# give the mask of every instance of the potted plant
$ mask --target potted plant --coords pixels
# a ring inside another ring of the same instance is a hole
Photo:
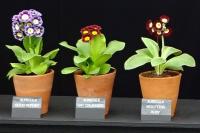
[[[186,53],[182,53],[182,51],[178,49],[174,48],[170,46],[166,46],[164,38],[170,36],[172,29],[167,27],[169,21],[169,17],[165,15],[161,15],[160,19],[154,21],[148,20],[146,24],[146,27],[150,34],[155,36],[157,38],[157,42],[149,38],[143,37],[141,38],[146,48],[136,50],[136,54],[128,58],[124,64],[125,70],[133,69],[143,65],[149,62],[154,69],[155,70],[143,72],[139,74],[139,79],[143,97],[148,99],[167,99],[172,100],[172,117],[174,116],[175,112],[178,95],[179,91],[179,87],[182,73],[178,71],[183,71],[183,66],[195,67],[195,62],[194,58],[190,55]]]
[[[33,9],[29,10],[23,10],[18,14],[13,16],[12,21],[12,28],[14,37],[18,40],[23,42],[23,48],[15,45],[6,45],[7,48],[13,51],[19,63],[10,63],[12,68],[7,75],[9,79],[13,77],[13,79],[15,90],[17,96],[27,96],[42,97],[42,114],[48,113],[48,108],[52,87],[54,74],[54,70],[48,68],[55,65],[56,65],[56,61],[51,60],[55,58],[59,50],[58,48],[43,55],[41,54],[43,47],[43,43],[42,36],[44,32],[44,27],[42,26],[43,22],[41,13]]]
[[[65,41],[64,41],[59,44],[76,52],[77,56],[76,54],[73,59],[75,67],[69,67],[65,68],[60,72],[63,74],[69,74],[74,73],[74,76],[77,90],[78,96],[83,97],[104,97],[106,100],[106,108],[105,115],[107,115],[109,111],[113,85],[116,73],[116,69],[112,67],[107,62],[112,56],[115,52],[123,50],[125,46],[125,43],[120,41],[115,41],[117,40],[111,41],[107,46],[106,44],[106,40],[105,36],[101,32],[101,27],[97,25],[91,25],[85,27],[81,29],[82,39],[79,39],[76,44],[76,47],[70,45]]]

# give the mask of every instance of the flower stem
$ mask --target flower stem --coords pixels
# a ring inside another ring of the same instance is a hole
[[[163,49],[165,45],[164,40],[165,42],[163,34],[161,37],[162,43],[162,49]]]

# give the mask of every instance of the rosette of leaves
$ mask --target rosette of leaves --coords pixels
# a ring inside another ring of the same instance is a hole
[[[50,66],[52,66],[56,65],[56,62],[52,60],[56,57],[56,56],[59,50],[60,49],[56,49],[49,52],[43,55],[41,55],[41,54],[43,47],[43,43],[42,36],[44,33],[44,28],[42,25],[43,23],[42,18],[42,14],[34,9],[29,9],[31,10],[25,10],[21,11],[19,14],[13,16],[12,21],[12,26],[13,34],[16,40],[23,41],[23,44],[24,48],[14,45],[6,45],[7,48],[13,51],[19,62],[20,63],[10,63],[13,69],[10,70],[7,75],[9,79],[15,75],[18,74],[35,75],[33,74],[40,75],[45,74],[49,69]]]
[[[86,78],[88,78],[93,75],[100,75],[104,74],[109,73],[111,69],[111,65],[108,63],[107,62],[112,56],[114,54],[118,51],[120,51],[124,49],[125,45],[125,43],[120,41],[115,40],[108,43],[108,45],[106,45],[106,39],[104,35],[103,34],[99,34],[92,37],[92,39],[90,41],[86,42],[81,39],[77,41],[76,46],[76,47],[70,45],[65,41],[61,42],[60,45],[61,45],[76,52],[78,54],[76,55],[75,55],[73,59],[75,67],[68,67],[64,68],[61,72],[63,74],[70,74],[78,70],[81,70],[83,74]]]
[[[23,44],[25,48],[25,50],[22,48],[18,46],[14,45],[15,46],[7,45],[6,46],[7,48],[13,51],[19,62],[20,63],[10,63],[10,65],[14,68],[10,70],[7,75],[9,79],[15,75],[18,74],[27,74],[25,75],[32,74],[41,75],[46,73],[49,69],[50,66],[52,66],[56,65],[57,62],[53,61],[53,60],[56,56],[59,50],[60,49],[56,49],[49,52],[43,55],[41,55],[43,44],[42,37],[30,37],[26,36],[23,40]]]
[[[167,27],[167,25],[169,22],[170,18],[165,15],[161,15],[163,16],[160,16],[159,20],[155,20],[154,23],[152,20],[148,20],[146,24],[146,28],[149,33],[157,38],[157,42],[149,38],[143,37],[142,36],[142,40],[146,47],[142,49],[136,50],[136,54],[128,58],[124,64],[125,70],[128,70],[136,68],[145,64],[150,63],[152,67],[154,67],[156,75],[162,75],[165,71],[167,69],[172,70],[183,71],[183,66],[194,67],[196,66],[194,58],[190,55],[186,53],[182,53],[182,51],[173,47],[169,46],[166,46],[165,43],[164,37],[169,37],[171,34],[172,29]],[[161,49],[159,46],[159,42],[161,39]]]
[[[155,73],[158,75],[162,75],[165,70],[167,69],[174,70],[178,70],[183,71],[183,66],[194,67],[195,67],[195,62],[194,58],[190,55],[186,53],[182,53],[182,51],[178,49],[168,46],[164,46],[164,44],[162,48],[159,47],[158,43],[153,40],[149,38],[142,37],[142,40],[146,47],[142,49],[136,50],[136,54],[128,58],[124,64],[125,70],[128,70],[136,68],[143,65],[147,63],[150,63],[152,67],[156,68],[155,69]]]

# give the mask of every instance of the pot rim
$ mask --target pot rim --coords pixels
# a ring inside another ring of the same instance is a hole
[[[109,75],[113,75],[111,74],[116,73],[117,69],[113,67],[111,68],[113,71],[106,74],[98,75],[93,75],[90,77],[101,77]],[[84,75],[80,74],[81,70],[76,70],[78,71],[74,72],[74,76],[78,76],[83,77],[83,76]]]
[[[54,70],[53,69],[49,69],[50,71],[50,72],[40,75],[17,75],[19,74],[12,76],[15,77],[25,77],[29,78],[40,77],[48,76],[49,75],[54,74]]]
[[[143,74],[148,72],[152,72],[154,70],[150,70],[150,71],[141,72],[139,75],[140,78],[144,78],[153,79],[167,79],[181,77],[182,75],[182,73],[178,71],[170,70],[165,70],[168,71],[173,72],[178,74],[174,76],[164,77],[147,77],[143,76]]]

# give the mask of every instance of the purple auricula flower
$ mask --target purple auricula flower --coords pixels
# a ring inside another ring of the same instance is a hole
[[[37,16],[38,17],[33,17],[31,21],[32,24],[36,26],[41,26],[43,23],[43,21],[41,17]]]
[[[19,13],[19,21],[22,22],[26,22],[30,21],[31,17],[32,17],[30,12],[27,10],[23,10],[23,11]]]
[[[29,10],[32,16],[37,16],[41,17],[43,15],[41,13],[33,9],[31,9]]]
[[[12,28],[13,32],[20,31],[21,30],[20,23],[17,21],[13,21],[12,24]]]
[[[42,26],[35,26],[34,31],[36,32],[34,32],[36,37],[41,37],[44,33],[44,27]]]
[[[41,37],[44,33],[44,27],[42,26],[43,22],[42,17],[41,19],[42,14],[39,12],[33,9],[29,9],[31,10],[24,10],[22,11],[18,14],[13,16],[12,21],[12,28],[14,37],[18,40],[21,41],[23,40],[24,36],[32,36]]]
[[[16,39],[20,41],[22,41],[24,37],[23,32],[21,31],[15,31],[17,32],[13,32],[13,34],[15,38]]]
[[[19,21],[19,16],[18,15],[14,15],[12,18],[12,21]]]
[[[34,31],[34,26],[28,26],[26,27],[25,27],[24,31],[26,35],[27,36],[31,36],[36,35],[34,33],[35,29]]]

